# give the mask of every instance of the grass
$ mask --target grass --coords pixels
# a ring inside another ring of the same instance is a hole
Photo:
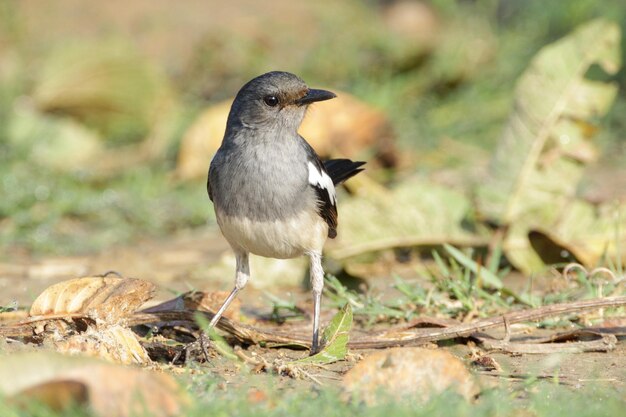
[[[198,400],[184,415],[188,417],[203,416],[278,416],[297,415],[303,417],[312,416],[351,416],[356,415],[364,417],[389,416],[503,416],[564,417],[574,415],[584,417],[598,416],[615,417],[622,415],[626,402],[618,392],[601,388],[594,388],[582,391],[575,391],[555,383],[545,382],[530,382],[518,390],[513,391],[502,388],[487,390],[471,403],[450,392],[441,394],[425,404],[415,403],[409,396],[400,401],[380,397],[377,405],[367,406],[357,399],[347,400],[338,387],[328,387],[311,390],[287,389],[276,384],[275,380],[262,376],[252,376],[250,382],[240,386],[225,386],[221,380],[208,376],[196,377],[186,388]],[[55,412],[40,405],[31,405],[27,411],[0,402],[0,411],[3,417],[81,417],[91,415],[84,410],[76,409]]]
[[[528,277],[526,288],[519,293],[504,286],[502,279],[511,271],[509,266],[499,268],[501,252],[496,248],[487,267],[482,267],[478,260],[472,259],[472,249],[464,252],[445,244],[443,257],[437,250],[432,252],[433,266],[421,267],[418,273],[422,278],[409,281],[393,275],[395,293],[392,297],[382,291],[369,289],[363,292],[348,289],[338,278],[331,275],[327,275],[325,289],[325,302],[336,307],[343,305],[346,301],[352,305],[355,317],[368,325],[378,322],[391,322],[411,319],[421,315],[444,316],[461,320],[469,316],[486,317],[502,313],[517,308],[535,307],[590,298],[623,295],[624,279],[616,268],[599,267],[589,272],[577,264],[554,266],[554,273],[559,275],[550,279],[554,282],[562,281],[562,285],[554,285],[538,294],[533,288],[533,276]],[[557,322],[547,321],[542,324],[553,325],[573,324],[566,320]],[[274,300],[275,309],[287,309],[287,303],[281,304]],[[556,267],[569,269],[566,276],[558,271]],[[623,309],[616,309],[610,314],[621,314]],[[291,305],[293,314],[296,306]]]
[[[156,237],[172,233],[177,230],[205,225],[212,217],[210,203],[203,186],[195,184],[174,184],[167,170],[159,167],[132,167],[116,178],[102,182],[97,179],[90,179],[79,174],[71,175],[57,175],[44,169],[34,169],[30,163],[0,159],[0,194],[4,196],[0,203],[0,218],[4,218],[0,232],[0,248],[21,247],[40,253],[82,253],[96,251],[111,245],[128,243],[139,236]]]

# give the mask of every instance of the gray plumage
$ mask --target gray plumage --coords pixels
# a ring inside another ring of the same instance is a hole
[[[245,128],[231,129],[231,135],[227,135],[224,143],[213,159],[209,173],[210,194],[217,210],[221,210],[226,214],[233,216],[242,216],[261,221],[270,221],[292,217],[299,212],[314,206],[316,197],[314,190],[308,185],[308,173],[307,156],[304,140],[299,137],[294,137],[281,133],[274,135],[273,131],[266,132],[262,130],[253,132]],[[253,141],[245,139],[254,135]],[[243,198],[234,198],[235,195]]]
[[[253,79],[241,88],[234,101],[229,114],[225,135],[221,146],[211,162],[207,185],[209,196],[213,202],[220,229],[237,255],[236,287],[210,323],[215,324],[236,294],[247,283],[249,276],[248,253],[277,258],[290,258],[307,254],[311,260],[311,279],[315,302],[312,351],[317,351],[320,301],[323,284],[323,271],[321,265],[321,253],[326,237],[336,237],[337,219],[335,186],[361,171],[362,162],[355,162],[345,159],[333,160],[322,163],[312,148],[297,132],[309,104],[335,97],[333,93],[323,90],[309,89],[303,81],[295,75],[284,72],[271,72]]]

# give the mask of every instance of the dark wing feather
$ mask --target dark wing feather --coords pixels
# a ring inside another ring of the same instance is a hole
[[[336,238],[337,218],[337,210],[335,202],[335,195],[334,184],[329,188],[323,186],[323,181],[314,183],[309,182],[309,184],[316,192],[318,207],[318,213],[328,225],[328,237],[332,238]],[[309,161],[317,171],[322,179],[325,176],[331,179],[331,178],[326,171],[323,164],[317,156],[312,157],[309,154]],[[310,165],[308,169],[312,169]]]
[[[333,181],[333,182],[337,186],[365,169],[359,167],[361,167],[366,163],[362,161],[352,161],[348,159],[331,159],[333,160],[328,160],[323,163],[326,171]]]
[[[317,170],[322,178],[327,177],[332,183],[332,187],[327,184],[324,187],[324,180],[310,182],[310,185],[315,189],[317,197],[319,214],[329,226],[328,237],[335,238],[337,234],[338,219],[337,212],[334,185],[338,185],[362,171],[361,167],[366,162],[354,162],[348,159],[339,159],[329,160],[322,163],[315,153],[313,152],[309,154],[309,161]]]

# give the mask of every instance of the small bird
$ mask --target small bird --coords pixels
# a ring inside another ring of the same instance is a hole
[[[310,278],[314,301],[313,327],[311,353],[319,351],[319,324],[324,275],[322,264],[322,250],[327,237],[335,238],[337,234],[336,186],[360,172],[364,163],[343,159],[329,160],[323,163],[310,145],[297,132],[310,104],[335,98],[335,94],[329,91],[308,88],[303,80],[291,73],[274,71],[259,76],[246,83],[239,91],[231,107],[223,140],[210,165],[207,186],[209,197],[213,203],[219,227],[235,253],[236,261],[235,286],[211,321],[210,327],[215,326],[226,309],[250,278],[249,253],[265,257],[283,259],[307,255],[310,260]]]

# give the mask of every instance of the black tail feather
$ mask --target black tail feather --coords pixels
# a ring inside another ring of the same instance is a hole
[[[340,184],[362,171],[365,170],[360,166],[364,166],[365,162],[359,161],[352,161],[348,159],[331,159],[323,162],[324,167],[331,178],[334,185]]]

